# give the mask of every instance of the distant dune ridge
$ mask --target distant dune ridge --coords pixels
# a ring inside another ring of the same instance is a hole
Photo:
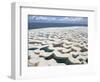
[[[83,64],[87,64],[88,62],[88,32],[87,27],[81,27],[77,26],[79,27],[63,27],[59,28],[59,27],[54,28],[56,27],[47,28],[33,29],[29,29],[28,46],[28,53],[29,51],[28,58],[28,65],[29,67],[40,66],[51,66],[66,65],[70,65]]]

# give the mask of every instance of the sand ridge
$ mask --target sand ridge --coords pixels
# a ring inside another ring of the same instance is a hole
[[[28,53],[29,51],[28,58],[28,66],[46,66],[67,65],[85,64],[89,63],[88,62],[88,38],[87,27],[64,27],[58,28],[60,27],[54,27],[56,28],[50,27],[52,28],[46,28],[34,29],[30,29],[28,33],[29,33],[28,42]]]

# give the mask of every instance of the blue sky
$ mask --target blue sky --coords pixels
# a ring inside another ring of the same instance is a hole
[[[40,22],[40,25],[43,24],[41,25],[46,24],[54,24],[52,23],[58,24],[56,23],[61,24],[71,25],[69,26],[74,25],[82,25],[80,26],[84,25],[82,26],[88,26],[88,17],[83,17],[69,16],[47,16],[43,15],[45,16],[41,15],[29,15],[28,18],[28,22],[29,26],[34,27],[34,25],[38,26],[35,24],[39,24]]]
[[[50,23],[61,23],[72,22],[75,23],[73,22],[78,23],[87,23],[88,19],[87,21],[87,17],[81,17],[67,16],[35,16],[29,15],[28,19],[30,23],[31,22],[40,22],[47,23],[45,22]]]

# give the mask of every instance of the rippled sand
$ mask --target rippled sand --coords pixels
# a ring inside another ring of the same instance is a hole
[[[58,27],[54,28],[53,27],[49,28],[33,29],[29,30],[29,34],[28,41],[29,39],[28,50],[29,54],[28,55],[28,66],[49,66],[66,65],[70,65],[83,64],[87,64],[88,62],[88,38],[87,27],[64,27],[58,28],[60,27],[56,28]]]

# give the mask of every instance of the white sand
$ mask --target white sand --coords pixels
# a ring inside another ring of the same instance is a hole
[[[59,28],[55,27],[50,27],[52,28],[47,28],[33,29],[29,30],[29,54],[28,55],[30,56],[28,60],[29,61],[28,64],[30,66],[46,66],[61,65],[80,64],[84,64],[88,63],[88,48],[87,50],[88,46],[88,38],[87,27],[63,27]],[[35,50],[30,50],[32,48],[38,48]],[[45,46],[48,51],[43,50],[45,48]],[[38,59],[38,63],[37,61],[36,59]],[[41,49],[42,47],[43,49]],[[41,59],[42,57],[42,61]]]

